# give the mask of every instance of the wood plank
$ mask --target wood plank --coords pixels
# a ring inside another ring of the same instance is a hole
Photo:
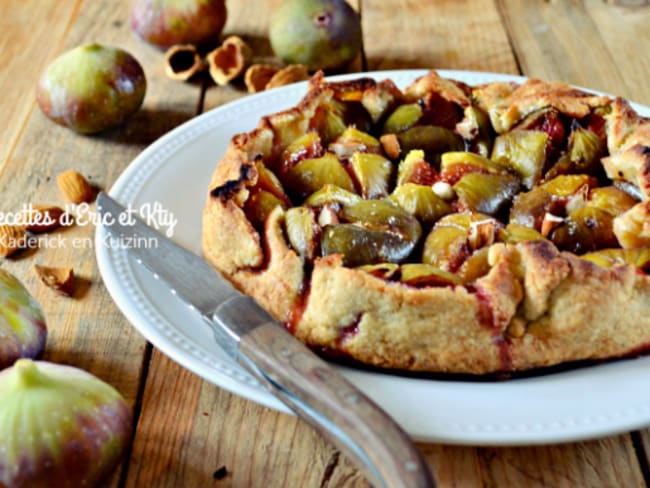
[[[618,436],[588,442],[551,446],[540,446],[527,448],[479,449],[480,461],[484,483],[489,486],[514,486],[541,487],[554,486],[613,486],[640,487],[646,486],[631,443],[628,436]]]
[[[231,35],[238,35],[248,42],[254,53],[252,63],[268,63],[282,66],[281,62],[273,53],[268,37],[270,12],[280,4],[282,0],[251,0],[246,2],[228,3],[228,20],[224,29],[224,37]],[[243,82],[240,78],[227,86],[217,86],[210,80],[206,85],[205,99],[203,109],[208,110],[237,99],[248,94]],[[362,70],[362,56],[360,55],[343,70],[349,72],[358,72]],[[359,10],[361,0],[349,0],[350,5]],[[269,12],[269,15],[259,15],[260,11]]]
[[[454,69],[517,73],[517,66],[493,0],[467,0],[460,2],[456,0],[424,1],[414,0],[362,0],[362,13],[365,51],[368,69],[373,70],[412,68]]]
[[[650,4],[646,2],[622,2],[618,5],[608,4],[598,0],[587,0],[585,4],[588,12],[593,20],[598,31],[603,40],[610,55],[624,79],[625,84],[615,88],[614,93],[644,104],[650,105],[650,87],[647,82],[648,74],[650,70],[650,60],[644,53],[641,46],[650,46],[650,34],[647,28],[650,22]],[[629,4],[634,6],[625,6]]]
[[[339,486],[360,487],[368,485],[358,472],[315,432],[295,417],[275,412],[233,395],[202,380],[154,350],[143,406],[126,487],[152,486],[161,487],[192,486],[210,486],[220,468],[225,467],[227,475],[218,486],[274,487],[289,486]]]
[[[627,92],[627,77],[622,74],[604,39],[586,9],[584,2],[571,0],[556,0],[552,2],[541,0],[498,0],[498,5],[508,29],[510,38],[523,74],[547,80],[560,80],[594,89],[616,93]]]
[[[195,115],[200,99],[201,85],[181,84],[164,78],[162,53],[138,40],[131,34],[126,21],[130,1],[94,0],[83,3],[62,44],[63,30],[48,18],[41,33],[38,19],[22,19],[25,26],[40,33],[36,36],[25,38],[23,48],[28,53],[40,50],[50,58],[69,48],[91,41],[122,47],[133,54],[142,64],[148,79],[148,91],[143,108],[123,127],[95,136],[81,136],[51,122],[37,109],[33,109],[33,83],[12,83],[16,99],[22,100],[16,107],[15,119],[28,115],[20,136],[0,174],[1,212],[15,212],[24,204],[50,203],[63,205],[64,201],[56,185],[56,174],[70,168],[78,170],[100,188],[108,189],[130,161],[148,144],[172,128]],[[43,307],[48,323],[49,333],[45,359],[73,365],[87,370],[116,387],[131,405],[136,405],[147,345],[143,337],[128,324],[105,289],[95,263],[92,225],[78,226],[53,233],[61,239],[34,252],[27,252],[15,259],[3,260],[0,265],[20,278]],[[53,266],[72,266],[78,276],[75,298],[61,297],[38,281],[32,268],[35,263]],[[62,2],[42,2],[24,3],[30,15],[40,15],[41,3],[54,19],[71,9]],[[33,77],[33,68],[23,59],[29,77]],[[117,472],[109,486],[117,486],[120,480]],[[2,124],[5,135],[9,122]],[[74,245],[74,238],[81,239],[80,244]],[[42,69],[43,62],[39,61],[38,69]]]
[[[0,112],[7,123],[0,125],[0,169],[5,164],[27,119],[35,104],[33,89],[48,59],[59,51],[64,37],[73,21],[81,0],[7,0],[3,5],[3,14],[0,20],[0,61],[2,72],[0,76]]]

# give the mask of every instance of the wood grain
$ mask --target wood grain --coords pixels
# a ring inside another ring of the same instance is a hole
[[[613,93],[650,106],[650,86],[647,79],[647,75],[650,70],[650,58],[642,54],[650,43],[650,33],[647,26],[650,25],[650,4],[644,2],[641,8],[631,8],[623,6],[608,5],[598,0],[586,0],[586,8],[603,40],[610,55],[625,81],[624,85],[611,88]]]
[[[274,487],[297,486],[368,486],[362,477],[328,444],[305,424],[294,417],[275,412],[228,393],[201,380],[154,350],[143,406],[126,487],[154,486],[160,487],[195,486]],[[213,475],[222,467],[226,468],[228,476],[216,482]]]
[[[625,92],[627,88],[627,79],[621,72],[612,53],[608,49],[607,43],[601,36],[599,30],[587,11],[584,2],[571,0],[555,0],[551,2],[542,0],[498,0],[498,5],[508,30],[513,47],[523,74],[547,80],[560,80],[598,90],[613,92]]]
[[[81,0],[6,0],[3,4],[3,14],[0,18],[0,64],[2,71],[0,78],[0,112],[8,123],[0,124],[0,170],[6,162],[25,124],[27,118],[35,105],[33,89],[48,59],[58,52],[65,36],[73,21]]]
[[[92,41],[121,47],[131,52],[142,64],[148,79],[148,90],[143,109],[123,127],[95,136],[80,136],[49,121],[34,107],[32,78],[27,82],[13,82],[9,93],[18,101],[13,116],[22,125],[21,117],[26,118],[20,134],[0,175],[1,211],[14,213],[24,204],[50,203],[64,205],[64,200],[55,183],[57,173],[71,168],[81,172],[97,187],[107,189],[136,155],[148,144],[181,122],[195,115],[199,100],[201,87],[197,85],[179,85],[163,76],[162,53],[138,40],[130,33],[127,23],[129,1],[96,0],[84,2],[77,11],[73,2],[39,2],[17,2],[16,9],[8,14],[17,22],[15,31],[35,32],[34,36],[20,38],[25,53],[41,51],[33,63],[3,47],[2,59],[11,58],[7,63],[19,72],[17,65],[26,67],[26,76],[34,78],[48,60],[64,50]],[[94,225],[78,225],[49,235],[60,240],[43,241],[40,250],[27,252],[15,259],[2,261],[1,266],[15,274],[28,288],[44,308],[49,330],[45,359],[76,366],[87,370],[116,387],[131,405],[136,405],[147,342],[125,320],[104,287],[95,262]],[[52,266],[72,266],[77,274],[75,297],[61,297],[38,281],[32,268],[35,263]],[[117,486],[119,477],[117,472],[110,485]],[[1,84],[11,80],[3,76]],[[2,124],[4,133],[9,125]]]
[[[460,2],[456,0],[424,1],[416,0],[362,0],[362,13],[365,53],[369,70],[413,68],[457,69],[517,73],[517,66],[493,0],[467,0]]]

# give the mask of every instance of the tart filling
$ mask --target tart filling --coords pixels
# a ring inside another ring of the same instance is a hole
[[[364,78],[351,82],[329,83],[316,74],[303,100],[293,109],[264,117],[253,132],[236,136],[214,172],[203,218],[204,256],[243,292],[252,296],[304,343],[374,366],[419,371],[481,374],[535,368],[571,361],[620,357],[650,347],[650,121],[636,114],[627,101],[585,93],[561,82],[491,83],[474,87],[441,77],[433,70],[402,91],[389,80],[378,82]]]

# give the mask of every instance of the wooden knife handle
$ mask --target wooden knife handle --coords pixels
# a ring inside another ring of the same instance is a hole
[[[349,457],[363,471],[374,486],[392,488],[430,488],[436,486],[426,462],[407,434],[377,405],[335,370],[276,322],[253,301],[243,297],[238,306],[240,316],[261,324],[252,331],[242,336],[239,343],[240,362],[275,395]]]

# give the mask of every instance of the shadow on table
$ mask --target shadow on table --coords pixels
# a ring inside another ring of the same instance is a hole
[[[157,110],[144,108],[140,110],[123,125],[102,135],[107,139],[120,144],[149,145],[163,135],[185,122],[197,115],[193,112],[170,110],[165,109]]]

